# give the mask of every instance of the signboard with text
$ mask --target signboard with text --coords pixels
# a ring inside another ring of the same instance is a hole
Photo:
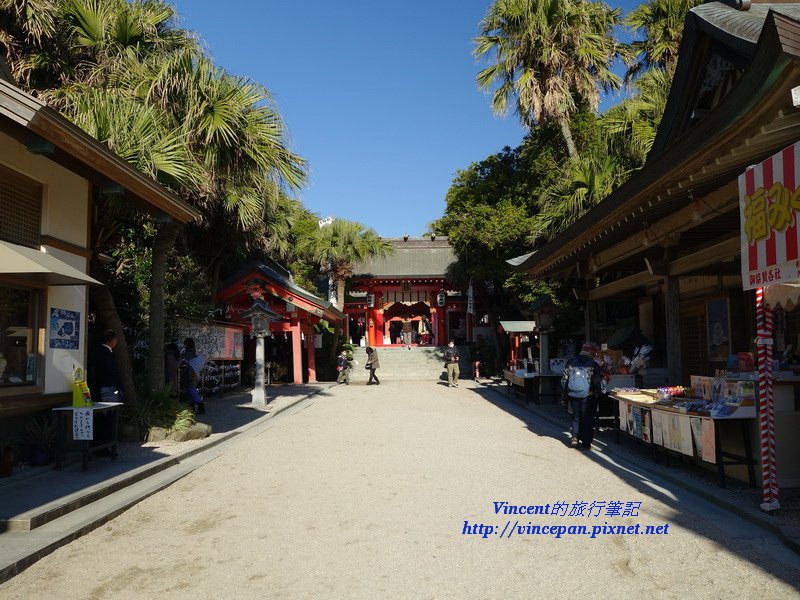
[[[798,212],[800,208],[800,190],[797,186],[799,176],[797,160],[800,156],[800,141],[752,167],[739,177],[742,279],[744,291],[772,284],[800,280],[800,229],[798,225]]]

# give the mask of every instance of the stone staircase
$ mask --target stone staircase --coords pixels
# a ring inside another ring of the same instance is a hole
[[[412,346],[410,350],[404,347],[384,347],[376,348],[378,355],[380,366],[376,374],[381,381],[414,380],[446,380],[446,373],[443,356],[444,348],[431,346]],[[365,348],[357,348],[354,352],[354,359],[359,364],[353,364],[351,371],[351,381],[358,382],[366,382],[370,373],[364,368],[367,358]],[[469,378],[471,374],[469,362],[469,351],[467,347],[459,347],[460,366],[461,378]]]

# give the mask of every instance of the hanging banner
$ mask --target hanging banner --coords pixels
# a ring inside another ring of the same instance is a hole
[[[472,279],[470,279],[467,294],[467,308],[466,310],[467,314],[475,314],[474,307],[474,293]]]
[[[798,225],[798,212],[800,208],[800,191],[796,183],[800,174],[796,160],[800,155],[800,141],[749,169],[739,177],[741,256],[743,289],[748,290],[772,284],[800,279],[800,229]]]

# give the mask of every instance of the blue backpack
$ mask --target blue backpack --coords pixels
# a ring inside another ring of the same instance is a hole
[[[581,399],[588,397],[590,392],[591,380],[593,369],[592,367],[583,367],[573,366],[568,368],[570,369],[566,384],[566,394],[572,398]]]

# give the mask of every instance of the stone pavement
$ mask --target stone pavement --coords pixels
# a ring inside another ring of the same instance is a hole
[[[28,468],[0,481],[0,583],[59,546],[69,542],[120,513],[147,496],[164,488],[213,457],[199,455],[296,405],[305,399],[329,388],[331,383],[273,386],[268,388],[269,405],[266,410],[252,408],[249,393],[211,398],[206,401],[207,412],[198,419],[212,427],[211,435],[203,439],[181,442],[119,443],[117,460],[93,457],[86,472],[80,470],[80,457],[77,452],[67,456],[61,472],[51,467]]]
[[[800,489],[781,490],[782,511],[772,514],[765,513],[758,508],[762,498],[761,488],[752,488],[745,482],[727,476],[727,488],[719,487],[716,468],[703,467],[688,459],[672,458],[668,466],[663,463],[656,463],[647,447],[622,434],[620,444],[616,444],[616,432],[611,428],[604,428],[601,423],[601,430],[594,438],[594,446],[607,454],[622,457],[659,476],[674,484],[689,490],[769,530],[776,532],[790,548],[800,553]],[[566,407],[558,404],[542,405],[526,404],[518,394],[515,399],[531,413],[560,427],[566,432],[570,429],[571,419]],[[507,398],[507,385],[500,379],[483,379],[482,385]]]

